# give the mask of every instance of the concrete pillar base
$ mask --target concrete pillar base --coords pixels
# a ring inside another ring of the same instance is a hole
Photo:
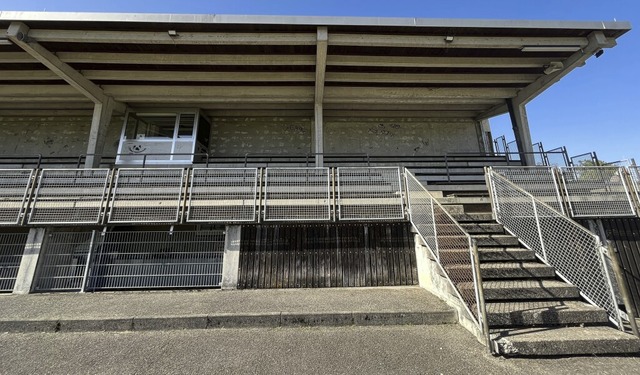
[[[35,285],[35,279],[37,266],[39,258],[46,236],[46,228],[31,228],[29,232],[24,252],[19,269],[13,291],[13,294],[27,294],[31,292]]]
[[[224,290],[232,290],[237,289],[239,278],[239,261],[240,253],[241,231],[241,225],[230,225],[226,227],[225,236],[225,245],[223,261],[222,276],[221,288]]]

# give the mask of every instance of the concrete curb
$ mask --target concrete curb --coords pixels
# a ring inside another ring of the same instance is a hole
[[[297,313],[283,312],[248,314],[226,314],[162,317],[143,317],[100,319],[23,320],[0,321],[0,332],[11,333],[29,333],[42,332],[46,333],[63,332],[92,332],[107,331],[112,332],[127,331],[173,330],[196,329],[234,328],[316,327],[329,326],[371,326],[394,325],[427,325],[454,324],[458,323],[457,314],[453,309],[449,311],[423,312],[347,312],[325,313]]]

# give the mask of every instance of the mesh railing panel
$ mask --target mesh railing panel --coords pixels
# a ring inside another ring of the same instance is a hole
[[[330,181],[329,168],[265,168],[264,221],[273,221],[287,220],[292,221],[306,221],[331,220]]]
[[[607,310],[612,321],[618,321],[617,304],[611,288],[614,283],[606,272],[600,244],[598,238],[576,223],[519,188],[497,173],[490,171],[491,191],[494,201],[497,220],[509,231],[519,238],[522,242],[550,265],[554,267],[561,276],[578,288],[585,297],[593,303]]]
[[[625,181],[621,168],[615,167],[601,167],[566,167],[560,169],[570,210],[573,217],[607,217],[634,216],[635,212],[630,193]]]
[[[437,259],[439,264],[445,272],[470,313],[479,321],[481,320],[479,312],[478,293],[474,272],[474,265],[470,237],[451,216],[410,172],[405,169],[407,196],[411,223]]]
[[[629,166],[628,169],[632,183],[635,194],[638,202],[640,203],[640,167],[636,166]]]
[[[102,210],[105,202],[108,182],[110,174],[110,169],[42,169],[35,193],[28,222],[32,224],[95,224],[100,222]]]
[[[26,244],[28,233],[0,233],[0,292],[10,292],[13,290]]]
[[[404,219],[404,213],[400,168],[337,168],[338,196],[338,215],[340,220],[393,220]]]
[[[256,221],[256,200],[258,176],[258,170],[254,168],[221,169],[217,168],[194,168],[192,172],[187,213],[187,222],[203,222]]]
[[[220,285],[222,274],[222,263],[224,251],[224,234],[220,231],[185,231],[182,232],[105,232],[100,247],[95,249],[87,283],[87,290],[153,288],[180,288],[213,287]]]
[[[117,170],[111,201],[108,223],[173,223],[178,221],[180,212],[184,170],[176,168],[161,169],[157,168],[123,168]]]
[[[45,241],[40,260],[35,288],[38,291],[81,291],[88,257],[92,243],[92,239],[95,239],[94,232],[55,232],[49,234]]]
[[[26,201],[29,190],[30,181],[34,173],[33,169],[0,169],[0,225],[12,225],[19,224],[21,220],[21,214],[25,208]]]
[[[562,202],[558,184],[555,175],[553,167],[548,167],[543,166],[539,167],[493,167],[492,169],[531,194],[539,200],[547,204],[560,212],[564,213],[564,208]]]

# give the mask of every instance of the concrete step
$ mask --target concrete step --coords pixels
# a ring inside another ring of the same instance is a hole
[[[576,299],[580,297],[578,289],[571,285],[561,281],[555,280],[546,280],[519,280],[497,281],[487,281],[483,282],[484,294],[487,301],[527,300],[536,299],[540,300],[557,299]],[[473,283],[459,283],[458,286],[460,292],[468,296],[475,295]]]
[[[472,196],[449,196],[445,197],[437,198],[438,202],[443,205],[454,204],[465,204],[463,205],[472,204],[489,204],[492,202],[488,196],[480,196],[474,195]]]
[[[457,312],[438,298],[419,286],[405,287],[333,288],[301,289],[224,290],[123,292],[111,293],[61,293],[14,295],[0,295],[0,332],[114,331],[188,329],[316,326],[407,325],[451,324],[457,322]]]
[[[468,222],[494,222],[491,212],[473,213],[467,213],[463,212],[461,213],[452,213],[453,218],[461,223]]]
[[[536,259],[534,252],[530,250],[525,248],[515,247],[488,247],[486,248],[479,248],[479,257],[481,262],[504,261],[514,261],[518,260],[523,261]]]
[[[479,248],[479,257],[481,262],[523,261],[532,260],[536,259],[534,252],[525,248],[507,247],[497,247],[493,248]],[[469,252],[466,248],[461,250],[440,250],[440,258],[443,263],[455,263],[455,259],[467,259],[469,256]]]
[[[495,223],[490,223],[475,222],[471,223],[461,223],[461,227],[468,233],[473,234],[505,234],[504,228],[501,224]]]
[[[555,278],[555,272],[553,268],[541,263],[531,262],[501,262],[499,263],[485,263],[480,265],[482,275],[483,279],[488,280],[502,279]],[[471,265],[467,264],[460,265],[450,265],[445,267],[448,273],[455,279],[472,279]]]
[[[580,301],[566,300],[568,301],[533,301],[498,303],[486,303],[488,322],[491,327],[537,326],[548,325],[567,325],[590,324],[608,324],[608,316],[606,310]]]
[[[503,234],[490,234],[486,235],[476,234],[472,234],[472,238],[476,240],[478,247],[492,247],[515,246],[519,246],[520,244],[518,238],[511,235]]]
[[[533,278],[555,278],[555,272],[554,268],[542,263],[532,262],[500,262],[498,263],[485,263],[480,265],[483,279],[510,279]]]
[[[598,326],[594,327],[532,328],[505,330],[494,334],[492,340],[497,352],[505,356],[557,356],[578,355],[625,354],[638,353],[640,349],[640,340],[634,336],[609,327]]]

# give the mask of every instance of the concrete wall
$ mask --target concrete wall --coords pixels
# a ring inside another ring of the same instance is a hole
[[[91,124],[91,115],[68,117],[60,116],[44,117],[0,116],[0,155],[26,155],[41,154],[45,156],[76,156],[86,153],[87,142]],[[105,146],[105,155],[115,155],[123,122],[122,116],[114,116],[108,131]]]
[[[368,153],[372,155],[436,155],[448,152],[476,152],[481,150],[476,123],[468,119],[397,119],[357,118],[353,119],[327,118],[325,122],[325,153]],[[304,154],[312,152],[313,119],[309,118],[277,117],[257,117],[249,118],[227,117],[213,117],[210,152],[213,156],[238,156],[247,153],[286,154]],[[91,120],[90,116],[65,117],[61,116],[44,117],[4,116],[0,118],[0,155],[41,154],[45,156],[76,156],[85,153]],[[122,116],[114,116],[108,132],[105,147],[105,155],[116,155],[123,120]]]
[[[475,122],[471,120],[459,119],[387,119],[354,119],[346,120],[342,119],[328,118],[325,122],[325,153],[368,153],[372,155],[436,155],[448,152],[478,152],[480,149]]]
[[[477,152],[481,150],[481,143],[478,137],[477,124],[469,119],[394,119],[358,118],[354,119],[326,118],[324,128],[326,153],[368,153],[372,155],[436,155],[448,152]],[[218,156],[244,155],[248,153],[288,154],[312,152],[312,144],[313,120],[304,118],[213,118],[212,143],[210,150],[213,155]]]
[[[271,117],[239,118],[214,118],[212,120],[212,129],[210,153],[215,156],[237,156],[249,153],[284,154],[305,154],[311,152],[312,122],[311,118],[275,118]]]

